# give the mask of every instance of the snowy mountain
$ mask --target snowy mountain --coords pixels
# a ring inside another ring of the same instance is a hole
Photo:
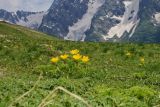
[[[114,41],[122,42],[120,41],[143,42],[160,42],[160,0],[54,0],[53,3],[47,12],[26,12],[20,11],[15,13],[9,12],[0,12],[0,19],[6,20],[12,23],[25,26],[39,30],[48,34],[55,35],[58,37],[68,40],[77,41],[111,41],[116,42]]]
[[[25,26],[33,29],[38,29],[42,21],[43,17],[47,12],[27,12],[23,11],[11,12],[5,11],[7,10],[0,9],[0,20],[3,20],[11,23],[14,24]]]
[[[45,32],[49,34],[53,34],[57,35],[57,36],[68,40],[79,41],[125,41],[148,42],[160,42],[160,6],[160,0],[54,0],[53,4],[52,5],[49,10],[48,14],[44,17],[41,25],[39,29],[41,31]]]

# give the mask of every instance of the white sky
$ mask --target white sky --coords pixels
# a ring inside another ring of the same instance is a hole
[[[49,9],[49,8],[53,2],[53,0],[0,0],[0,9],[4,9],[10,11],[24,10],[27,11],[44,11],[48,9]]]

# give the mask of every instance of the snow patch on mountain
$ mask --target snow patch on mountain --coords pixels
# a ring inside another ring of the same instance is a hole
[[[80,2],[83,2],[83,0],[80,0]]]
[[[44,24],[43,26],[47,27],[47,28],[51,29],[53,28],[49,26]]]
[[[155,21],[156,19],[157,23],[160,23],[160,13],[157,13],[153,16],[155,16]]]
[[[3,19],[1,18],[0,17],[0,22],[8,22],[6,23],[15,24],[11,22]]]
[[[101,7],[104,3],[106,1],[102,0],[90,0],[88,4],[88,9],[86,13],[86,14],[83,15],[82,19],[79,19],[78,22],[74,23],[74,25],[69,27],[69,32],[66,37],[63,38],[67,40],[72,40],[77,41],[79,40],[84,41],[85,37],[86,37],[85,33],[89,28],[90,30],[91,23],[94,16],[98,10],[100,6]]]
[[[105,40],[108,40],[114,37],[114,36],[118,36],[116,37],[121,38],[126,31],[131,34],[129,36],[131,37],[133,35],[134,31],[139,23],[139,20],[137,18],[139,10],[139,6],[140,0],[133,0],[131,1],[123,1],[123,2],[125,6],[125,11],[123,16],[122,17],[114,16],[110,17],[121,21],[120,22],[120,23],[115,26],[114,26],[109,30],[108,34],[103,36]]]
[[[16,24],[28,27],[33,29],[37,29],[40,25],[42,22],[43,17],[46,13],[47,15],[47,12],[38,12],[38,13],[30,15],[26,17],[27,21],[24,21],[22,17],[22,19],[19,19],[19,20]]]

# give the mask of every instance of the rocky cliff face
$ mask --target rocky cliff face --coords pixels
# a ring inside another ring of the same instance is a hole
[[[135,31],[133,35],[130,39],[130,41],[147,42],[156,42],[160,43],[160,0],[141,0],[140,5],[140,9],[138,15],[140,19],[140,22]]]
[[[118,41],[147,42],[160,42],[160,0],[54,0],[52,5],[47,12],[31,13],[17,12],[16,15],[12,13],[6,15],[0,12],[0,18],[5,16],[5,19],[13,23],[37,29],[41,31],[52,35],[56,35],[61,38],[68,40],[79,41],[111,41],[116,42],[114,41]]]
[[[159,6],[160,1],[158,0],[69,0],[55,0],[49,10],[48,14],[44,17],[41,25],[39,29],[40,30],[47,33],[52,34],[54,34],[60,37],[68,40],[79,41],[138,41],[142,42],[155,41],[155,38],[157,43],[160,39],[159,38],[157,42],[157,35],[159,35],[160,34],[158,30],[160,25],[160,4]],[[145,35],[148,33],[143,33],[148,31],[149,28],[151,30],[150,35]],[[155,36],[151,35],[154,34]],[[147,39],[150,38],[150,40]]]
[[[49,10],[48,14],[43,18],[43,21],[39,29],[40,30],[47,33],[52,34],[54,34],[62,38],[64,38],[69,32],[69,28],[71,25],[72,27],[74,23],[78,22],[78,20],[82,19],[83,15],[87,12],[88,8],[88,6],[89,0],[82,0],[84,1],[76,0],[54,0],[53,4],[52,5]]]
[[[127,36],[131,37],[132,36],[135,29],[139,23],[140,20],[138,16],[139,6],[140,1],[138,0],[126,1],[118,0],[120,1],[114,0],[111,1],[107,0],[99,10],[98,14],[97,14],[93,20],[93,24],[91,25],[91,29],[87,31],[88,37],[86,37],[87,40],[91,40],[96,41],[94,40],[114,41],[118,41],[122,38],[124,37],[125,33],[129,33],[128,34]]]

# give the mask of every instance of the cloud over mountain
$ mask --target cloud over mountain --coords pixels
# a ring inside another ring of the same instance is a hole
[[[0,0],[0,7],[1,9],[5,9],[9,11],[23,10],[30,11],[42,11],[47,10],[50,6],[52,4],[53,0]]]

